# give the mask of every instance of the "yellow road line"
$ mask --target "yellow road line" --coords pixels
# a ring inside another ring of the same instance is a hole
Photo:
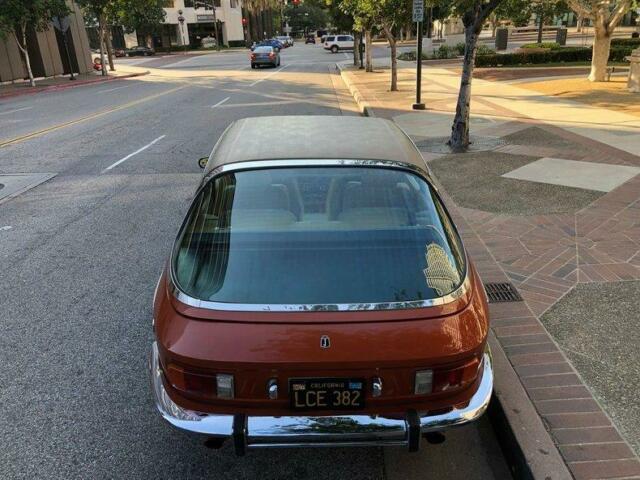
[[[136,105],[174,92],[185,88],[189,85],[184,85],[152,95],[112,108],[112,109],[99,112],[74,120],[60,124],[4,141],[0,141],[0,148],[9,145],[18,143],[54,131],[87,121],[121,110],[131,107]]]

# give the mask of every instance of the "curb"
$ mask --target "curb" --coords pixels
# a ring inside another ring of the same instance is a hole
[[[5,99],[20,96],[37,94],[42,92],[46,92],[64,90],[92,84],[109,82],[124,79],[138,77],[150,74],[149,70],[144,72],[134,73],[125,75],[108,77],[104,79],[75,81],[77,82],[67,84],[55,85],[40,88],[36,87],[35,89],[5,93],[0,93],[0,99]]]
[[[494,395],[487,414],[501,448],[514,478],[532,480],[538,479],[547,480],[573,480],[572,476],[558,449],[515,372],[495,335],[491,332],[488,340],[491,348],[494,368]]]
[[[361,113],[365,116],[370,117],[374,117],[376,116],[371,105],[369,103],[363,96],[358,88],[355,84],[350,78],[350,76],[345,64],[343,63],[337,63],[336,65],[344,82],[357,104]]]
[[[494,333],[490,331],[488,341],[491,348],[494,367],[494,393],[487,414],[509,467],[514,478],[530,480],[572,480],[573,476],[570,472],[559,450],[543,422]],[[337,63],[342,79],[354,98],[363,116],[375,117],[372,106],[363,96],[359,89],[351,79],[345,64]]]

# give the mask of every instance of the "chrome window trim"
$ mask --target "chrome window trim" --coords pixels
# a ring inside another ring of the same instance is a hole
[[[464,253],[465,269],[464,279],[456,290],[444,296],[432,299],[401,302],[360,303],[314,304],[252,304],[215,302],[198,299],[189,295],[180,289],[174,277],[174,260],[175,246],[179,239],[179,233],[171,253],[168,271],[168,288],[171,294],[180,302],[191,307],[220,311],[265,312],[336,311],[357,311],[398,310],[424,308],[446,305],[457,300],[466,294],[471,288],[469,273],[468,256],[456,227],[452,222],[453,227],[456,232]],[[396,161],[371,160],[309,159],[302,160],[272,160],[246,161],[221,165],[206,173],[199,188],[194,196],[194,202],[200,192],[213,178],[224,173],[247,170],[276,168],[337,166],[376,167],[404,170],[417,174],[438,192],[428,171],[415,165]],[[188,217],[187,214],[179,231],[181,232]],[[191,212],[193,201],[187,211]],[[450,218],[446,206],[442,204]]]

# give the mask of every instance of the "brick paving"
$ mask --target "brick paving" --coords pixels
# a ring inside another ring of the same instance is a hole
[[[574,477],[579,480],[600,479],[640,479],[640,461],[540,320],[541,315],[579,283],[620,282],[640,279],[640,174],[624,184],[576,210],[567,209],[566,213],[513,215],[457,206],[444,189],[443,194],[470,255],[485,282],[513,282],[525,300],[521,302],[490,304],[492,329]],[[475,102],[477,112],[493,108],[496,114],[516,118],[508,122],[476,128],[476,134],[511,138],[507,145],[495,149],[504,154],[560,158],[617,165],[640,166],[639,156],[559,127],[517,115],[485,98]],[[360,83],[355,84],[359,93],[372,102],[374,115],[390,118],[406,112],[407,106],[393,103],[380,80],[366,81],[358,76]],[[445,111],[452,98],[434,96],[428,104],[437,111]],[[548,134],[528,138],[533,127]],[[412,74],[408,73],[406,83],[412,85]],[[445,87],[436,79],[432,84]]]

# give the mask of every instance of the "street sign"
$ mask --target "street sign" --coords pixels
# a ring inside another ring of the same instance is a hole
[[[215,22],[216,19],[214,14],[200,14],[195,16],[198,23],[210,23]]]
[[[52,23],[54,27],[55,28],[63,33],[67,31],[70,25],[70,18],[69,16],[63,17],[57,17],[57,16],[52,18]]]
[[[424,0],[413,0],[413,21],[416,22],[422,22],[424,18]]]

